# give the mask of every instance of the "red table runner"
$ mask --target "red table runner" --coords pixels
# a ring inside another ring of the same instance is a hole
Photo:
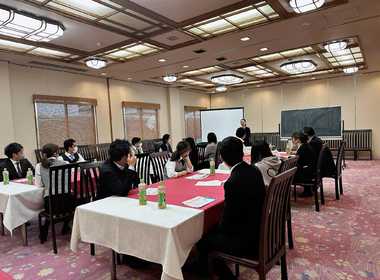
[[[229,174],[216,174],[200,180],[196,180],[186,179],[190,174],[185,177],[175,178],[167,180],[164,183],[166,190],[166,199],[167,203],[179,206],[186,207],[182,202],[198,196],[210,197],[216,200],[208,204],[201,208],[196,208],[204,210],[204,232],[207,232],[218,224],[222,213],[224,204],[224,186],[212,187],[195,186],[198,181],[205,181],[218,180],[223,181],[228,180]],[[127,197],[138,199],[138,189],[133,189]],[[157,202],[157,195],[153,196],[147,196],[148,201]],[[151,187],[158,187],[158,183],[148,186]]]

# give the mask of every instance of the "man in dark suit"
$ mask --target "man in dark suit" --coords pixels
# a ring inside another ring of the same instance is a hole
[[[243,143],[237,137],[228,137],[222,141],[220,149],[221,156],[226,166],[231,167],[231,174],[228,180],[224,184],[225,195],[224,210],[219,226],[200,241],[198,247],[200,251],[200,260],[203,265],[207,265],[207,254],[212,250],[216,250],[237,256],[246,257],[256,256],[258,252],[259,238],[262,208],[265,197],[265,185],[260,171],[254,166],[252,166],[243,161]],[[224,263],[220,262],[215,264],[215,272],[222,279],[235,279],[232,273]]]
[[[308,138],[308,141],[314,152],[315,153],[317,160],[323,145],[323,141],[318,137],[316,135],[315,130],[311,127],[304,127],[303,132]]]
[[[98,198],[103,198],[115,195],[116,196],[127,196],[130,190],[138,186],[140,180],[137,173],[128,167],[134,166],[136,162],[136,158],[131,149],[130,143],[125,140],[116,140],[110,145],[109,152],[110,157],[100,168],[100,185],[98,188]]]
[[[9,179],[12,180],[24,178],[26,177],[29,167],[34,173],[34,169],[32,165],[29,160],[25,158],[24,154],[24,150],[22,145],[18,143],[11,143],[5,147],[4,153],[8,158],[1,162],[0,167],[0,181],[3,181],[2,171],[6,168],[9,173]]]
[[[251,131],[249,127],[247,127],[246,122],[246,118],[245,120],[244,118],[240,120],[241,127],[242,129],[243,127],[245,136],[244,141],[244,145],[247,146],[251,146]]]

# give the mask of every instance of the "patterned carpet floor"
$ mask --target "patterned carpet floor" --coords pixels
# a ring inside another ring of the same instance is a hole
[[[351,280],[380,279],[380,161],[349,161],[344,172],[344,194],[339,202],[335,200],[334,186],[332,180],[325,180],[325,188],[326,205],[322,207],[320,213],[314,212],[313,199],[297,199],[296,203],[292,202],[293,224],[293,229],[295,241],[295,249],[287,252],[289,280]],[[89,245],[82,242],[79,253],[73,253],[69,248],[69,235],[58,237],[58,255],[52,254],[50,238],[44,245],[39,244],[37,222],[33,221],[29,231],[29,247],[22,247],[20,232],[15,232],[12,238],[8,232],[6,236],[0,236],[0,269],[18,279],[38,280],[43,279],[50,280],[57,279],[61,280],[78,279],[99,280],[110,279],[110,250],[100,247],[96,247],[96,256],[92,257],[89,253]],[[118,279],[139,280],[147,280],[160,279],[161,267],[155,264],[150,264],[139,269],[133,269],[125,265],[118,266]],[[248,269],[242,269],[241,279],[258,279],[256,273]],[[275,267],[268,275],[268,279],[280,279],[279,267]],[[185,279],[195,280],[200,278],[190,273],[184,273]]]

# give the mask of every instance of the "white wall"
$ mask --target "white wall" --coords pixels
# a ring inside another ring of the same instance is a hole
[[[3,147],[10,142],[17,141],[24,146],[26,154],[30,159],[34,160],[34,150],[37,146],[34,108],[32,98],[33,94],[91,98],[97,99],[96,117],[99,143],[111,142],[109,110],[106,79],[55,71],[26,67],[5,63],[0,63],[0,81],[2,86],[0,92],[0,123],[1,127],[0,142],[0,157],[3,157]],[[170,91],[166,88],[110,80],[110,88],[113,134],[114,138],[124,138],[122,111],[122,101],[156,103],[160,104],[159,118],[160,134],[171,133],[174,139],[181,139],[185,136],[184,127],[184,106],[200,106],[209,107],[209,96],[207,95],[183,91],[178,91],[177,110],[170,110]],[[171,121],[179,124],[180,129],[171,131]]]
[[[286,109],[301,109],[306,108],[338,105],[342,107],[342,118],[345,122],[345,129],[373,129],[373,136],[374,156],[380,159],[380,122],[378,122],[380,98],[380,74],[375,74],[359,75],[289,84],[285,84],[278,86],[263,88],[246,89],[239,91],[213,95],[211,99],[211,107],[214,108],[240,106],[244,106],[248,124],[254,132],[273,132],[278,131],[278,125],[280,122],[280,111]]]

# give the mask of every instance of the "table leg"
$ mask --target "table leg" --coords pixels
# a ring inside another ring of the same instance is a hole
[[[112,250],[112,254],[111,269],[111,280],[115,280],[117,279],[116,274],[116,252]]]
[[[26,223],[22,225],[21,228],[22,237],[23,243],[24,246],[28,246],[27,231],[27,223]]]

